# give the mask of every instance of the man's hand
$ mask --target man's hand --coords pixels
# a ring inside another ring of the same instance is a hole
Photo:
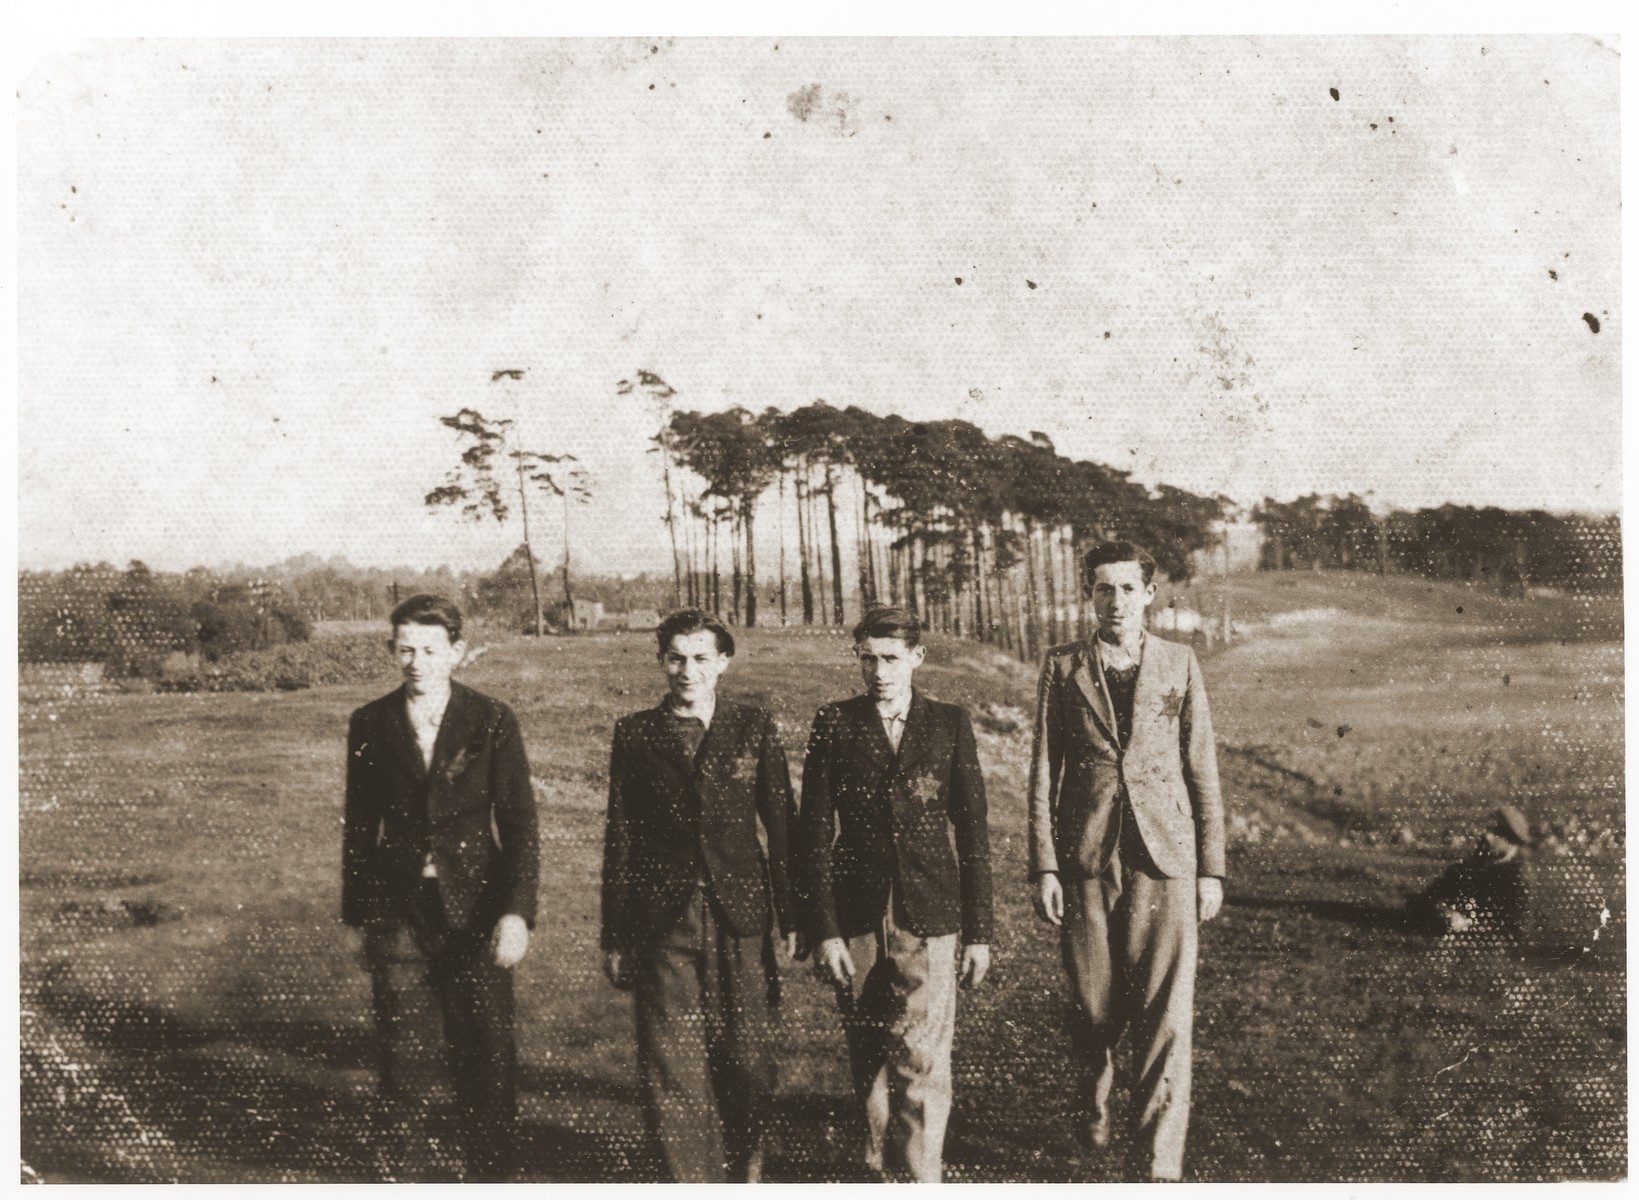
[[[1036,881],[1036,892],[1032,898],[1036,913],[1040,919],[1054,926],[1061,926],[1064,915],[1064,896],[1061,883],[1056,872],[1043,872]]]
[[[855,973],[855,967],[844,938],[837,937],[826,939],[820,943],[814,955],[814,971],[818,977],[838,987],[851,987]]]
[[[988,944],[968,944],[963,947],[959,971],[960,984],[964,988],[975,988],[982,983],[988,972],[990,964],[990,954]]]
[[[799,935],[795,932],[784,934],[784,943],[785,953],[788,960],[796,960],[799,956]]]
[[[605,951],[604,964],[604,972],[610,983],[619,990],[631,990],[634,985],[630,964],[625,954],[619,949]]]
[[[1213,877],[1200,877],[1197,882],[1199,922],[1206,922],[1215,918],[1221,910],[1223,899],[1223,888],[1221,879]]]
[[[525,957],[529,943],[529,932],[527,924],[522,916],[514,913],[509,913],[502,916],[496,925],[492,940],[493,957],[496,964],[505,969],[513,968]]]

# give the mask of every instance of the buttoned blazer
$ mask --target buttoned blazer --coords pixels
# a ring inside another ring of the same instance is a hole
[[[602,880],[602,947],[628,950],[671,929],[703,866],[728,926],[739,938],[764,934],[775,920],[783,933],[793,930],[788,867],[788,836],[796,817],[787,762],[772,715],[760,708],[719,700],[698,752],[692,758],[665,704],[630,715],[616,723],[612,744]],[[766,854],[757,832],[760,819]]]
[[[1167,877],[1224,876],[1224,815],[1210,715],[1201,669],[1192,648],[1151,635],[1145,637],[1135,691],[1130,745],[1120,746],[1112,702],[1105,689],[1089,642],[1072,643],[1050,649],[1041,673],[1028,786],[1030,873],[1052,871],[1095,875],[1105,868],[1119,841],[1119,794],[1124,783],[1142,839],[1157,867]]]
[[[539,854],[536,808],[520,726],[508,705],[454,682],[428,767],[410,726],[403,687],[354,711],[348,733],[342,876],[342,919],[355,927],[376,918],[409,916],[430,851],[447,922],[455,929],[484,927],[510,912],[533,924],[536,912]]]
[[[967,712],[914,692],[896,755],[869,694],[822,707],[816,715],[805,760],[796,854],[805,934],[813,941],[859,935],[878,927],[893,886],[907,927],[921,938],[961,932],[965,944],[989,943],[993,924],[985,787]]]

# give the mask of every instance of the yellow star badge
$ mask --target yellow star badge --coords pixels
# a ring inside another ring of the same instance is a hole
[[[1180,717],[1184,697],[1174,686],[1161,701],[1161,714],[1170,720],[1177,721]]]
[[[931,774],[926,774],[918,777],[912,786],[912,794],[919,800],[925,803],[930,803],[938,799],[940,791],[940,783],[937,777]]]
[[[732,777],[738,781],[748,783],[755,783],[757,779],[760,765],[757,756],[749,755],[738,759],[732,773]]]

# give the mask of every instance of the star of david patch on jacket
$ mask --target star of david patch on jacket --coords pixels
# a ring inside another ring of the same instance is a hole
[[[760,765],[758,757],[751,755],[737,759],[731,776],[738,782],[755,783],[757,779]]]
[[[1161,712],[1168,720],[1177,721],[1180,717],[1184,697],[1174,686],[1163,698],[1161,704]]]
[[[938,798],[940,790],[940,783],[937,777],[931,774],[926,774],[918,777],[911,787],[912,794],[919,800],[925,803],[930,803]]]
[[[465,769],[471,760],[471,756],[466,748],[462,748],[450,761],[443,772],[445,778],[450,781],[455,780]]]

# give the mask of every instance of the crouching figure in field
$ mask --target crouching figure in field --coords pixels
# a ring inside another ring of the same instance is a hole
[[[418,594],[398,606],[391,615],[391,648],[402,667],[403,687],[353,712],[348,737],[342,875],[343,922],[362,929],[372,983],[384,1098],[394,1136],[383,1149],[387,1175],[396,1180],[425,1180],[450,1174],[457,1156],[469,1181],[505,1181],[513,1175],[517,1082],[512,969],[525,957],[536,909],[538,850],[536,809],[520,727],[508,706],[450,680],[465,653],[460,610],[445,598]],[[454,1148],[428,1120],[441,1097],[453,1090],[459,1112]]]
[[[659,659],[670,689],[659,705],[620,719],[614,731],[602,880],[602,943],[605,972],[616,987],[634,990],[638,1056],[646,1124],[668,1178],[681,1182],[757,1181],[761,1173],[763,1135],[776,1082],[770,1013],[779,996],[773,930],[784,933],[788,956],[796,945],[789,892],[787,840],[795,815],[786,759],[773,718],[763,709],[719,700],[716,685],[734,656],[734,638],[717,617],[694,609],[670,614],[658,627]]]
[[[988,972],[992,906],[985,791],[969,717],[961,708],[929,699],[911,686],[913,674],[925,655],[918,618],[904,609],[880,608],[868,612],[853,633],[866,694],[821,708],[814,723],[804,767],[801,815],[796,839],[801,919],[817,975],[836,989],[865,1127],[864,1163],[877,1177],[936,1182],[941,1179],[943,1142],[952,1099],[951,1058],[958,984],[976,987]]]
[[[1434,934],[1482,932],[1518,934],[1524,926],[1528,908],[1527,867],[1535,840],[1528,817],[1517,808],[1506,804],[1495,812],[1491,826],[1481,832],[1469,857],[1449,867],[1421,893],[1410,900],[1408,910],[1415,928]]]
[[[1199,923],[1220,911],[1225,863],[1224,818],[1210,716],[1200,667],[1191,648],[1145,634],[1145,612],[1155,596],[1154,560],[1137,546],[1116,541],[1096,546],[1085,556],[1083,585],[1094,605],[1098,627],[1092,643],[1072,643],[1049,650],[1041,675],[1028,788],[1030,869],[1036,913],[1061,931],[1061,948],[1070,988],[1073,1063],[1081,1090],[1081,1134],[1092,1149],[1111,1142],[1115,1046],[1125,1030],[1133,1036],[1137,1071],[1127,1173],[1132,1179],[1180,1179],[1190,1110],[1193,1010]]]

